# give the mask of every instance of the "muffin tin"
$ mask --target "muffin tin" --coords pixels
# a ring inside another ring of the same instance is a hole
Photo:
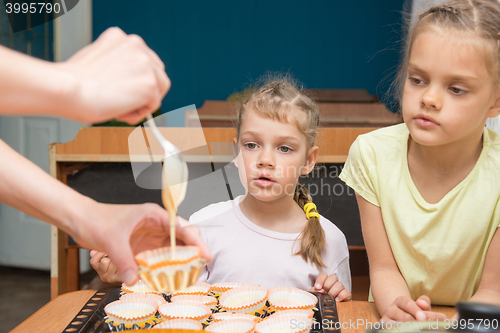
[[[98,333],[105,332],[111,332],[108,326],[105,322],[105,316],[104,307],[108,304],[119,299],[121,291],[120,287],[112,287],[99,290],[94,294],[80,311],[63,331],[65,333],[79,333],[94,332]],[[335,327],[335,323],[339,322],[335,300],[330,295],[312,292],[318,300],[314,310],[314,318],[316,322],[328,324],[314,326],[310,333],[340,333],[340,330],[330,329]]]

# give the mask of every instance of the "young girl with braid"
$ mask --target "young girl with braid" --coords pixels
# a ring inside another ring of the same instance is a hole
[[[351,147],[348,158],[340,178],[356,191],[364,238],[370,265],[371,292],[383,321],[397,321],[446,319],[445,315],[431,311],[431,304],[452,305],[461,300],[500,304],[500,149],[500,134],[485,127],[486,119],[500,115],[500,3],[496,0],[454,0],[428,10],[422,14],[409,35],[407,55],[400,72],[403,124],[377,130],[358,137]]]
[[[314,102],[303,94],[291,83],[282,78],[265,84],[244,101],[238,109],[236,125],[237,136],[234,140],[237,152],[235,162],[246,194],[229,201],[211,205],[192,215],[190,221],[200,228],[202,238],[207,242],[212,258],[201,274],[200,279],[209,283],[224,282],[256,283],[265,287],[288,286],[329,293],[339,301],[351,299],[351,283],[347,243],[343,234],[335,225],[319,214],[306,189],[298,183],[299,176],[308,174],[313,170],[318,154],[318,147],[314,145],[319,122],[319,111]]]
[[[210,284],[224,282],[255,283],[264,287],[287,286],[328,293],[340,301],[351,299],[351,281],[348,250],[345,236],[335,225],[319,214],[306,189],[298,183],[299,176],[308,174],[313,170],[318,154],[318,147],[314,145],[319,123],[319,110],[313,101],[300,92],[290,80],[282,78],[265,84],[243,102],[237,112],[237,136],[234,140],[237,154],[235,161],[246,194],[229,201],[210,205],[193,214],[189,221],[198,227],[210,251],[212,259],[204,268],[199,279]],[[115,268],[103,253],[93,253],[92,264],[104,282],[118,282]]]

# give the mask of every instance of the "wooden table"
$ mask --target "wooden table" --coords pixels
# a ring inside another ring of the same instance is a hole
[[[18,333],[23,332],[43,332],[48,333],[52,332],[57,333],[62,332],[71,321],[94,294],[96,290],[85,290],[62,294],[48,303],[10,332]],[[367,328],[371,328],[369,323],[374,324],[379,321],[380,317],[374,303],[361,301],[352,301],[348,302],[337,303],[339,322],[343,325],[341,329],[342,333],[352,333],[363,332]],[[433,310],[445,313],[450,318],[454,315],[455,309],[451,307],[439,307],[435,306]]]

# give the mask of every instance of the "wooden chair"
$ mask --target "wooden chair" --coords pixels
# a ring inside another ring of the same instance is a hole
[[[105,127],[82,127],[73,141],[64,144],[56,143],[49,145],[50,165],[50,171],[51,175],[66,184],[75,173],[92,166],[111,165],[131,162],[129,151],[129,137],[135,128]],[[159,128],[165,137],[178,147],[183,153],[188,163],[208,163],[215,160],[226,163],[232,161],[232,156],[222,152],[212,152],[212,156],[208,155],[211,151],[196,149],[208,143],[219,142],[231,143],[235,135],[235,130],[231,128]],[[51,272],[51,298],[63,293],[79,289],[78,245],[71,243],[67,234],[53,226],[51,239],[52,245],[51,257],[52,261]],[[317,143],[320,152],[319,163],[344,163],[351,145],[358,135],[377,129],[374,127],[359,127],[357,128],[321,128],[318,135]],[[361,275],[367,273],[366,255],[364,251],[364,246],[351,246],[350,250],[353,257],[360,257],[356,260],[361,268],[352,267],[354,276],[356,268]],[[146,140],[146,144],[150,147],[155,158],[162,158],[162,152],[156,140]],[[146,138],[151,138],[151,134],[148,129],[141,128]],[[142,156],[146,162],[150,156]]]

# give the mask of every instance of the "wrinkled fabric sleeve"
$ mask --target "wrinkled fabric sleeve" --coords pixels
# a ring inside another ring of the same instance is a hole
[[[350,290],[352,292],[351,272],[350,270],[349,261],[349,257],[347,256],[338,266],[335,272],[334,273],[337,277],[339,281],[343,284],[345,288]]]
[[[366,145],[363,145],[363,141],[361,137],[358,137],[350,147],[349,154],[339,178],[343,181],[359,195],[372,204],[380,207],[379,201],[375,190],[376,176],[376,165],[367,159],[367,149]]]

